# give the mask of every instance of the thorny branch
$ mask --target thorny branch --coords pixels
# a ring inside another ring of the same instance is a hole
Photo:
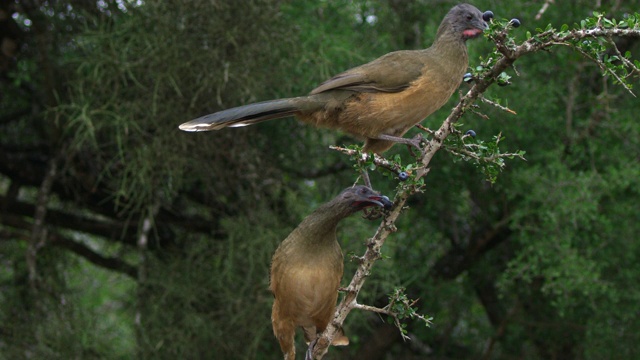
[[[362,162],[366,162],[370,161],[377,166],[387,169],[393,172],[399,172],[399,167],[396,163],[381,156],[377,154],[371,154],[363,153],[357,150],[336,146],[330,146],[330,149],[338,151],[343,153],[352,157],[358,157],[358,160]]]
[[[480,96],[480,100],[485,103],[489,104],[501,110],[509,113],[515,115],[517,115],[517,113],[513,110],[509,108],[499,104],[491,100],[490,100],[483,96]]]
[[[394,311],[393,308],[396,302],[399,302],[402,307],[408,308],[412,308],[419,300],[401,299],[393,299],[388,305],[383,308],[376,307],[357,303],[354,304],[354,308],[356,309],[373,312],[380,314],[386,315],[392,318],[397,328],[401,329],[402,325],[401,320],[404,316],[397,311]],[[409,317],[416,318],[422,321],[426,324],[430,324],[432,319],[419,314],[413,312]],[[400,333],[403,340],[412,340],[403,330]]]
[[[517,59],[526,55],[557,46],[567,46],[579,52],[584,52],[575,44],[579,40],[589,38],[604,39],[616,49],[615,45],[611,40],[612,36],[640,38],[640,29],[615,27],[606,29],[599,21],[594,28],[558,32],[553,28],[534,35],[517,45],[508,36],[509,26],[488,35],[501,55],[462,98],[436,131],[428,131],[431,136],[418,159],[420,165],[415,173],[415,180],[425,177],[429,170],[428,166],[436,152],[442,148],[444,141],[454,130],[453,126],[482,95],[501,73],[511,67]],[[330,344],[337,330],[340,329],[350,311],[355,308],[370,310],[373,309],[357,303],[356,298],[375,262],[381,258],[380,251],[389,235],[396,230],[395,224],[408,198],[420,190],[420,186],[400,186],[394,200],[394,207],[386,214],[373,237],[367,243],[367,248],[355,273],[346,289],[345,295],[337,307],[333,320],[319,338],[313,350],[313,359],[321,359],[327,352]],[[373,162],[381,167],[394,166],[387,160],[374,154]],[[624,65],[630,70],[629,75],[640,74],[640,70],[632,62],[622,60]],[[353,156],[352,150],[334,147],[334,149]],[[600,59],[589,56],[591,60],[596,62],[599,66],[603,65]],[[625,89],[631,90],[621,81]],[[605,67],[605,72],[612,73]]]
[[[526,162],[526,160],[522,154],[518,153],[503,153],[486,157],[479,156],[476,152],[464,149],[454,149],[447,147],[444,149],[455,155],[460,156],[466,156],[474,159],[478,161],[487,162],[492,162],[500,158],[510,158],[517,157]],[[472,148],[477,147],[477,144],[465,144],[465,147]]]

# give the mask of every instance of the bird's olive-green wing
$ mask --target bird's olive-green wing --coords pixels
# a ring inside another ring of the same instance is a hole
[[[371,62],[343,72],[324,82],[314,89],[310,94],[316,94],[331,90],[348,90],[360,92],[399,92],[407,88],[411,82],[420,76],[425,65],[420,51],[396,51],[383,56]]]

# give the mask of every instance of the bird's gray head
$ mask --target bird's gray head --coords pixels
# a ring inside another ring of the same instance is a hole
[[[352,209],[356,211],[369,207],[376,206],[382,207],[386,209],[391,208],[393,205],[389,198],[365,186],[355,186],[346,189],[340,194],[339,198],[343,201],[349,204]]]
[[[443,20],[441,27],[446,26],[452,30],[454,34],[459,34],[463,40],[477,37],[481,35],[484,30],[488,29],[488,24],[483,18],[483,13],[478,9],[472,5],[464,3],[452,8]]]

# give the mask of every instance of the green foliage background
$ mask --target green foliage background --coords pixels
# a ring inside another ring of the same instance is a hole
[[[21,47],[10,66],[2,68],[0,122],[0,216],[0,358],[93,359],[171,358],[270,359],[281,356],[270,327],[269,261],[278,243],[313,209],[356,180],[348,160],[327,146],[352,144],[356,141],[336,132],[310,128],[290,119],[212,133],[182,133],[176,125],[202,114],[253,101],[304,94],[329,76],[397,49],[421,48],[430,45],[441,18],[456,2],[375,0],[291,1],[262,0],[172,1],[32,2],[2,5],[19,27]],[[485,142],[501,132],[508,151],[525,150],[527,161],[510,160],[494,185],[488,184],[478,169],[441,151],[431,164],[425,192],[412,198],[359,300],[382,307],[395,286],[404,286],[422,312],[434,318],[430,329],[417,322],[407,324],[413,342],[407,343],[377,315],[354,311],[345,323],[351,346],[331,349],[327,359],[360,359],[377,345],[381,359],[441,358],[626,359],[638,357],[640,288],[638,204],[640,200],[640,126],[637,120],[638,100],[606,77],[587,59],[564,48],[519,59],[509,87],[492,87],[485,95],[517,111],[514,116],[482,103],[479,108],[489,119],[465,114],[462,129],[474,129]],[[490,9],[500,18],[518,17],[524,25],[512,33],[520,39],[537,27],[572,25],[597,10],[619,18],[640,8],[640,2],[593,1],[556,2],[536,21],[541,2],[477,1],[478,9]],[[25,254],[30,248],[36,200],[49,160],[61,158],[45,221],[49,237],[37,254],[38,286],[32,286]],[[339,234],[345,254],[360,254],[377,224],[355,216],[342,222]],[[101,265],[63,240],[134,267],[135,274]],[[492,48],[482,39],[469,43],[471,68]],[[448,104],[422,124],[438,127],[458,98],[455,94]],[[397,183],[375,174],[372,181],[384,193],[391,194]],[[640,59],[638,39],[625,39],[617,44]],[[345,284],[355,267],[346,256]],[[409,156],[399,145],[387,154]],[[142,233],[150,238],[145,248],[138,245]],[[151,231],[142,230],[145,219],[153,219]],[[79,225],[78,217],[96,226]]]

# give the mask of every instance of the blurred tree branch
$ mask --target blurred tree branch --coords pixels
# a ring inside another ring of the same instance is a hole
[[[95,265],[127,275],[135,280],[138,271],[136,266],[130,264],[123,260],[116,257],[111,257],[105,256],[93,250],[87,246],[81,243],[68,238],[57,233],[55,234],[51,234],[49,238],[51,245],[66,249],[94,264]]]

